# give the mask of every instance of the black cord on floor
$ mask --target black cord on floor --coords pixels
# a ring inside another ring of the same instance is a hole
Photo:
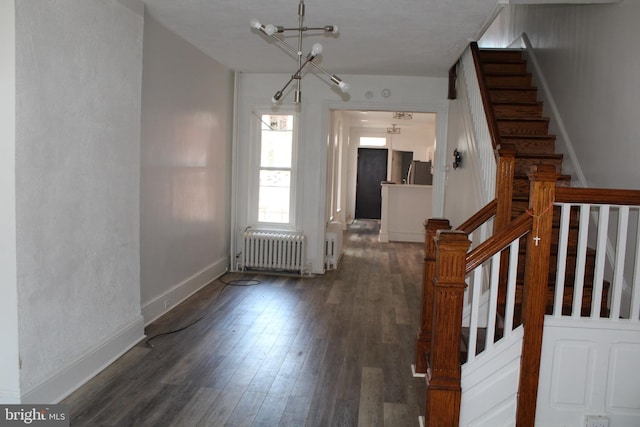
[[[249,286],[254,286],[263,283],[259,280],[253,279],[235,279],[227,282],[221,279],[225,275],[215,280],[222,283],[224,285],[206,309],[202,315],[188,325],[177,329],[153,335],[145,340],[145,344],[149,347],[153,348],[151,341],[159,337],[180,332],[191,327],[200,321],[209,314],[210,314],[216,311],[209,311],[212,305],[216,302],[218,298],[228,286],[236,286],[240,287]]]

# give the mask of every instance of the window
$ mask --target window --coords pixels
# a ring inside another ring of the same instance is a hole
[[[294,170],[293,166],[294,150],[294,115],[285,115],[261,114],[259,175],[258,183],[258,223],[291,224],[293,215],[292,209]]]
[[[375,146],[382,147],[386,146],[387,142],[387,138],[385,137],[360,137],[359,140],[359,146]]]

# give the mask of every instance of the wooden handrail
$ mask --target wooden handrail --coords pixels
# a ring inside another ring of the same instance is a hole
[[[528,213],[523,213],[505,228],[491,237],[467,254],[466,261],[466,272],[467,274],[492,257],[492,256],[508,247],[513,241],[525,235],[532,228],[532,218]]]
[[[483,224],[493,217],[496,213],[497,201],[495,198],[482,208],[471,217],[458,227],[457,230],[465,232],[466,234],[470,234]]]
[[[479,49],[477,42],[471,42],[470,47],[475,66],[476,74],[478,78],[479,87],[487,121],[489,132],[491,137],[494,150],[501,144],[501,139],[497,123],[491,103],[489,91],[484,78],[484,71],[483,73]]]
[[[636,190],[612,189],[582,188],[566,187],[557,187],[555,194],[555,202],[562,203],[575,203],[598,204],[625,205],[640,205],[640,191]]]

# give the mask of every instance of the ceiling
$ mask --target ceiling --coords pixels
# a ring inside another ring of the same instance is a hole
[[[436,113],[418,113],[414,112],[409,114],[402,112],[407,119],[393,118],[394,112],[388,111],[370,111],[342,110],[342,113],[350,119],[351,126],[369,128],[385,128],[390,127],[394,124],[399,128],[435,128],[436,122]]]
[[[349,74],[415,76],[446,76],[449,69],[456,61],[469,41],[477,38],[497,9],[499,0],[305,0],[305,25],[311,27],[338,25],[338,35],[324,35],[320,32],[305,32],[302,44],[305,55],[315,42],[323,45],[323,52],[315,61],[333,74]],[[257,73],[294,72],[297,61],[291,53],[260,32],[250,27],[250,21],[254,18],[265,24],[281,25],[289,28],[298,26],[298,0],[142,0],[152,17],[220,63],[235,71]],[[288,43],[297,48],[297,31],[284,33]]]

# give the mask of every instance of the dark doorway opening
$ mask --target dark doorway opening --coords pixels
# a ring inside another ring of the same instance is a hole
[[[388,149],[366,148],[358,148],[356,194],[355,219],[381,219],[381,191],[380,182],[387,180],[387,171]]]

